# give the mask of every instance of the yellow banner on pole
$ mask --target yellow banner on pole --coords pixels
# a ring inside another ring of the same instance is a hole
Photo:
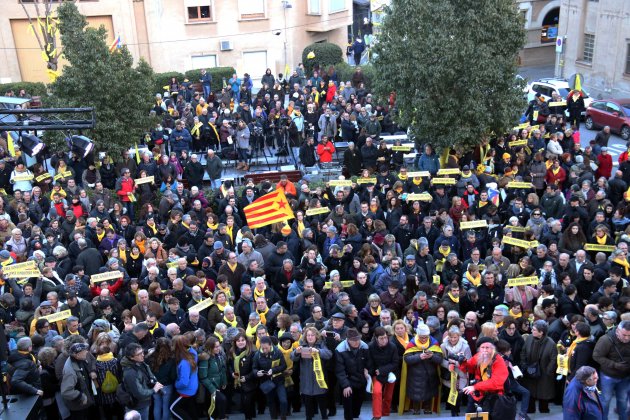
[[[89,280],[93,283],[96,283],[114,279],[122,278],[124,274],[120,271],[112,271],[110,272],[92,275]]]
[[[46,319],[49,323],[64,320],[68,318],[72,315],[70,310],[65,310],[60,312],[59,312],[49,315],[41,317],[41,318]]]
[[[329,208],[325,207],[321,207],[319,208],[312,208],[307,210],[306,212],[306,216],[311,216],[315,215],[329,213],[331,210]]]
[[[612,245],[607,245],[591,244],[589,243],[584,245],[584,250],[587,251],[609,252],[613,252],[616,250],[616,246]]]
[[[464,230],[465,229],[486,228],[488,227],[488,224],[486,220],[477,220],[479,221],[460,222],[460,229]]]
[[[510,287],[520,286],[527,285],[537,285],[539,282],[539,278],[536,276],[531,276],[527,277],[520,277],[509,279],[508,278],[507,286]]]
[[[189,308],[188,311],[195,311],[199,312],[207,308],[213,304],[213,300],[212,298],[208,298],[197,304]]]

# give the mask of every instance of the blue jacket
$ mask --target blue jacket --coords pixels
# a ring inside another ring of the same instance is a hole
[[[192,145],[192,138],[190,132],[185,128],[181,130],[174,129],[169,137],[172,151],[176,152],[180,152],[184,150],[190,150]]]
[[[211,86],[212,79],[212,75],[210,73],[206,72],[203,76],[202,74],[201,82],[202,80],[202,85],[207,86]]]
[[[296,299],[300,294],[304,292],[304,285],[296,280],[294,280],[290,285],[288,289],[287,298],[288,302],[292,305]]]
[[[178,394],[189,396],[195,396],[197,392],[199,384],[198,375],[198,369],[191,371],[191,365],[185,360],[183,360],[178,363],[177,370],[177,379],[175,383],[175,388]],[[192,348],[189,351],[194,357],[196,363],[198,363],[197,351]]]
[[[583,384],[581,384],[575,377],[567,387],[564,394],[563,403],[563,420],[599,420],[603,419],[603,411],[601,402],[598,396],[594,398],[590,397],[584,390]]]
[[[435,175],[440,169],[440,164],[439,159],[435,153],[434,153],[429,156],[423,153],[419,160],[418,166],[420,171],[428,171],[431,175]]]

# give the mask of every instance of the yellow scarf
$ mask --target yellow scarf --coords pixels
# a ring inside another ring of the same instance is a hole
[[[231,239],[235,238],[233,236],[233,226],[226,226],[226,233]]]
[[[250,354],[249,350],[246,349],[239,354],[234,357],[234,372],[238,374],[236,379],[235,377],[235,388],[238,388],[240,385],[240,380],[239,382],[240,374],[240,362],[242,359]]]
[[[402,416],[403,413],[409,409],[411,405],[411,401],[408,397],[406,388],[407,382],[407,373],[408,367],[403,357],[400,385],[400,389],[398,409],[398,414]],[[428,350],[435,353],[444,354],[439,346],[440,345],[431,345],[431,339],[430,337],[426,344],[421,344],[417,335],[415,338],[415,345],[406,349],[405,354],[408,354]],[[439,386],[438,395],[431,400],[431,410],[437,413],[440,413],[441,389]],[[436,365],[436,369],[439,381],[441,381],[440,365]]]
[[[622,258],[617,257],[612,261],[624,267],[626,277],[630,275],[630,265],[626,259],[622,257]]]
[[[260,322],[252,327],[248,322],[248,325],[246,329],[246,335],[251,338],[254,338],[256,333],[256,331],[259,325],[261,325],[261,322]]]
[[[98,233],[97,235],[97,239],[99,243],[101,242],[105,235],[105,232],[103,232],[103,233],[99,235]]]
[[[217,289],[225,293],[228,300],[231,298],[231,291],[229,286],[228,286],[225,288],[222,287],[220,283],[216,285]]]
[[[217,303],[215,303],[215,304],[222,314],[224,312],[226,305],[221,305]]]
[[[444,259],[445,258],[449,255],[451,250],[450,246],[445,249],[447,250],[443,250],[443,248],[441,245],[438,249],[439,253],[443,255]]]
[[[560,169],[560,167],[556,168],[551,168],[553,175],[557,175]]]
[[[100,355],[97,356],[96,360],[100,362],[105,362],[110,361],[114,359],[113,353],[112,352],[108,352],[110,353],[107,353]]]
[[[26,351],[17,350],[19,351],[17,352],[24,355],[28,355],[32,360],[32,361],[36,363],[36,360],[34,356],[30,352]]]
[[[216,231],[218,228],[218,223],[212,224],[209,223],[211,222],[207,222],[207,227],[213,230],[214,231]]]
[[[260,322],[264,325],[266,325],[266,316],[269,310],[269,308],[268,308],[263,312],[261,312],[257,310],[256,311],[260,317]]]
[[[298,221],[297,224],[298,231],[298,235],[301,239],[302,237],[302,232],[305,228],[304,223],[302,221]]]
[[[515,314],[511,308],[509,311],[509,315],[513,317],[514,318],[520,318],[524,315],[523,314],[522,312],[518,314]]]
[[[405,333],[405,337],[403,338],[402,338],[397,335],[396,334],[396,338],[403,348],[407,349],[406,348],[409,343],[409,337],[408,333]]]
[[[215,331],[213,334],[218,339],[220,343],[223,343],[223,338],[224,340],[223,336],[222,336]]]
[[[199,122],[194,125],[190,132],[191,136],[194,136],[199,135],[199,131],[200,129],[203,125],[203,123]]]
[[[227,264],[229,269],[233,272],[235,272],[235,271],[237,267],[238,263],[230,263],[228,260]]]
[[[79,332],[78,331],[74,332],[72,332],[68,330],[68,333],[72,335],[79,335]]]
[[[475,287],[479,287],[479,286],[481,282],[481,276],[479,273],[475,276],[473,277],[468,270],[465,274],[466,279]]]
[[[254,300],[255,300],[260,297],[265,297],[265,293],[266,287],[265,287],[262,292],[259,292],[257,288],[254,288]]]
[[[448,294],[449,298],[455,303],[459,303],[459,296],[457,297],[453,296],[451,292],[449,290]]]
[[[149,227],[153,233],[155,235],[157,232],[157,225],[156,227],[155,222],[153,225],[149,225],[147,222],[147,227]]]
[[[374,310],[370,305],[370,309],[372,316],[380,316],[381,311],[382,307],[380,304],[376,310]]]
[[[149,329],[149,331],[153,336],[154,334],[154,332],[159,328],[159,324],[160,323],[156,322],[154,327],[151,329]]]
[[[118,253],[119,251],[119,257],[125,264],[127,261],[127,249],[123,250],[119,248]]]
[[[378,205],[374,204],[371,204],[370,207],[370,211],[373,211],[371,212],[375,213],[377,212],[379,208],[378,209]]]
[[[293,346],[286,350],[279,344],[277,347],[282,354],[285,360],[287,366],[287,370],[289,369],[293,369],[293,362],[290,357],[293,350],[294,350]],[[292,386],[294,383],[291,377],[292,376],[285,376],[285,386]]]
[[[228,320],[224,315],[223,320],[223,322],[229,326],[232,327],[237,327],[237,320],[235,317],[233,321]]]

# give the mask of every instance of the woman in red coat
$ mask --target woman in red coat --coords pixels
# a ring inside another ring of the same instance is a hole
[[[560,166],[560,162],[556,159],[552,164],[552,165],[547,171],[545,178],[547,185],[556,184],[562,191],[563,185],[566,179],[567,175],[565,170]]]
[[[599,166],[596,172],[596,178],[603,177],[609,179],[611,176],[613,164],[612,160],[612,156],[608,152],[607,147],[602,147],[601,152],[598,156],[598,164]]]
[[[334,99],[336,94],[337,88],[333,81],[332,80],[328,82],[328,87],[326,91],[326,102],[330,104],[333,100]]]

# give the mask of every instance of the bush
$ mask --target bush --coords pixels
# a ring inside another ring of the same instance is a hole
[[[16,82],[14,83],[0,84],[0,95],[3,95],[7,92],[12,90],[16,96],[22,88],[24,89],[28,95],[35,96],[40,96],[43,98],[47,96],[47,89],[45,84],[40,82]]]
[[[356,68],[350,65],[345,62],[342,62],[334,66],[337,74],[337,79],[341,82],[351,81]],[[365,83],[367,88],[369,89],[374,78],[375,72],[373,66],[370,64],[360,66],[364,75]]]
[[[171,78],[176,76],[178,82],[182,82],[184,78],[184,74],[177,72],[166,72],[164,73],[157,73],[154,75],[155,81],[155,93],[163,93],[169,89],[164,89],[164,86],[170,85]]]
[[[223,87],[223,78],[229,80],[235,72],[235,69],[232,67],[216,67],[207,69],[212,77],[212,91],[220,91]],[[190,82],[194,83],[198,83],[201,78],[201,69],[197,69],[193,70],[190,70],[185,73],[185,77],[189,79]]]
[[[341,48],[335,44],[325,42],[323,43],[316,43],[308,45],[303,51],[302,56],[302,61],[308,74],[312,73],[314,67],[317,65],[321,68],[326,68],[330,65],[335,65],[343,61],[343,53]],[[316,55],[312,60],[306,57],[311,51]]]

